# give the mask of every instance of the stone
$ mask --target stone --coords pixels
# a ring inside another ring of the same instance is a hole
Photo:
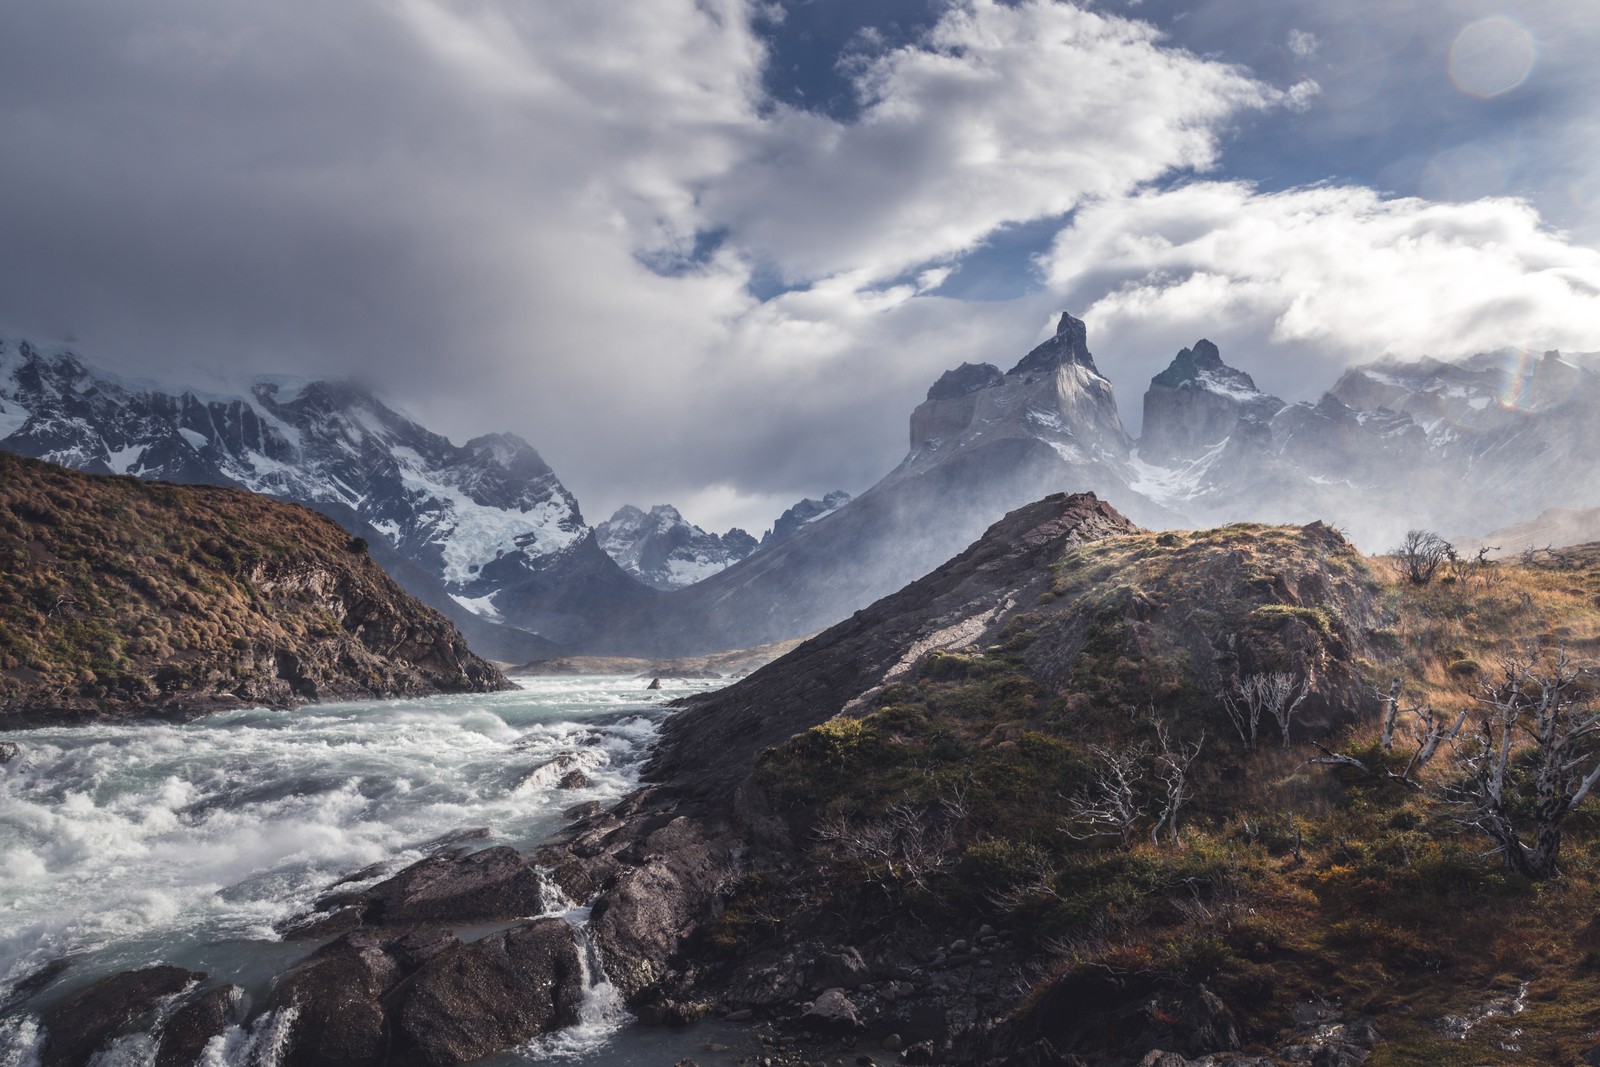
[[[1179,1054],[1157,1050],[1153,1050],[1139,1061],[1138,1067],[1190,1067],[1190,1061],[1185,1057]]]
[[[229,983],[193,996],[175,1011],[160,1028],[154,1067],[191,1067],[198,1062],[211,1039],[223,1034],[227,1025],[233,1021],[242,998],[243,990]]]
[[[511,919],[542,911],[541,882],[534,868],[513,848],[501,846],[459,856],[438,856],[426,858],[362,893],[325,898],[320,907],[331,901],[362,907],[364,923],[388,926],[434,921],[454,923]]]
[[[588,801],[565,809],[562,813],[563,818],[574,820],[585,819],[597,814],[603,809],[599,801]]]
[[[384,998],[405,975],[400,962],[388,952],[382,939],[374,931],[362,930],[347,934],[316,951],[302,966],[285,976],[274,989],[268,1008],[277,1009],[294,1006],[293,1043],[296,1063],[339,1064],[349,1067],[375,1067],[385,1055],[389,1041]]]
[[[885,1051],[894,1052],[899,1052],[904,1046],[903,1040],[899,1034],[891,1034],[882,1039],[881,1046]]]
[[[23,749],[19,743],[11,741],[0,741],[0,765],[7,764],[19,756]]]
[[[651,691],[659,691],[662,687],[660,678],[653,678],[649,684],[645,688]]]
[[[733,1011],[728,1013],[725,1017],[726,1020],[732,1022],[741,1022],[748,1021],[753,1018],[753,1011],[747,1008]]]
[[[591,780],[582,770],[572,770],[565,775],[558,781],[556,789],[567,790],[585,788],[591,784]]]
[[[584,993],[583,970],[573,929],[562,919],[549,918],[522,924],[468,944],[458,944],[432,957],[412,979],[394,1022],[395,1041],[407,1060],[422,1067],[453,1067],[523,1043],[543,1033],[575,1023]]]
[[[41,1056],[42,1067],[84,1067],[95,1052],[124,1027],[156,1008],[163,999],[179,994],[205,978],[206,974],[170,966],[159,966],[135,971],[123,972],[101,980],[62,1001],[41,1015],[41,1021],[48,1034]]]
[[[1312,1058],[1312,1067],[1361,1067],[1371,1055],[1369,1050],[1353,1044],[1338,1041],[1329,1043],[1318,1050]]]
[[[799,1021],[801,1027],[812,1032],[834,1036],[842,1036],[857,1033],[864,1028],[855,1005],[846,997],[843,989],[833,988],[823,992],[801,1015]]]

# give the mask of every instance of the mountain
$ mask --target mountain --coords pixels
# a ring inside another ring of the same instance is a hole
[[[773,527],[766,531],[759,545],[765,547],[790,536],[807,524],[822,518],[849,503],[853,497],[842,489],[827,493],[822,499],[805,498],[784,511],[774,523]]]
[[[415,567],[418,593],[442,607],[440,592],[452,598],[450,614],[463,619],[470,613],[559,641],[584,631],[590,614],[650,594],[620,571],[600,549],[572,497],[537,451],[513,434],[485,434],[457,447],[352,383],[257,380],[239,396],[215,395],[125,383],[88,367],[69,349],[43,350],[24,340],[0,339],[0,448],[95,473],[126,474],[181,483],[232,486],[354,515]],[[498,640],[512,660],[531,659],[550,647],[544,641],[508,630]]]
[[[658,504],[647,513],[632,505],[619,508],[610,519],[594,527],[598,545],[628,574],[655,589],[670,590],[694,584],[749,555],[759,544],[753,536],[736,527],[721,535],[709,533],[683,519],[677,508]]]
[[[1299,523],[1320,516],[1338,524],[1370,550],[1387,550],[1411,528],[1424,527],[1480,536],[1512,519],[1530,517],[1553,505],[1600,505],[1600,431],[1591,415],[1600,399],[1600,373],[1552,352],[1532,358],[1515,353],[1486,353],[1461,362],[1380,360],[1350,369],[1318,401],[1290,404],[1259,392],[1249,376],[1223,364],[1214,346],[1202,341],[1154,379],[1146,395],[1144,429],[1134,459],[1141,477],[1131,487],[1196,526],[1251,517]]]
[[[368,544],[308,509],[237,490],[85,474],[0,451],[0,722],[30,725],[89,717],[187,717],[232,706],[284,706],[316,699],[363,699],[512,688],[499,671],[473,653],[449,621],[403,592],[370,556]]]
[[[590,651],[655,656],[687,655],[793,637],[820,629],[913,580],[966,547],[997,518],[1031,500],[1067,488],[1097,491],[1127,503],[1127,510],[1143,523],[1169,525],[1176,516],[1126,489],[1138,474],[1130,460],[1132,441],[1120,421],[1111,384],[1099,372],[1087,347],[1084,323],[1064,314],[1053,336],[1024,356],[1010,371],[970,364],[939,377],[910,418],[910,451],[901,464],[863,494],[763,545],[760,551],[697,584],[616,614],[585,646]]]

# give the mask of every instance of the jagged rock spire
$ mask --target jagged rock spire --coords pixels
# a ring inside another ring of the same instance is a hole
[[[1009,376],[1052,372],[1064,364],[1073,363],[1080,365],[1100,375],[1086,344],[1086,324],[1065,311],[1060,319],[1054,336],[1031,351],[1009,372]]]

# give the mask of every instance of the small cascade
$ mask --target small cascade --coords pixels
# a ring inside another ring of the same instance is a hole
[[[578,1007],[578,1020],[575,1024],[532,1041],[525,1050],[536,1058],[575,1059],[593,1052],[632,1019],[626,1010],[621,996],[607,974],[598,948],[588,936],[590,907],[574,905],[547,870],[540,868],[541,902],[545,917],[561,917],[571,926],[576,942],[584,995]]]
[[[279,1067],[289,1046],[293,1025],[298,1013],[298,1006],[291,1005],[258,1018],[250,1027],[229,1025],[222,1035],[212,1038],[203,1051],[196,1067]]]

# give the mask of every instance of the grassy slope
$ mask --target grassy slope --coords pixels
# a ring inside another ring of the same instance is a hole
[[[91,476],[0,451],[0,722],[61,715],[195,711],[219,700],[286,704],[316,697],[419,693],[503,687],[500,674],[473,654],[446,620],[403,593],[337,524],[306,509],[235,490]]]
[[[906,801],[931,814],[958,797],[966,812],[953,820],[949,864],[920,889],[904,870],[817,843],[811,901],[882,899],[905,917],[984,915],[1012,928],[1037,949],[1049,981],[1088,968],[1174,974],[1211,985],[1237,1012],[1248,1042],[1264,1048],[1282,1032],[1296,1001],[1322,996],[1376,1017],[1386,1037],[1372,1064],[1573,1063],[1600,1024],[1600,839],[1593,801],[1571,820],[1562,879],[1534,886],[1504,873],[1442,795],[1454,771],[1446,758],[1434,764],[1424,792],[1309,763],[1312,738],[1377,762],[1374,687],[1403,677],[1407,699],[1450,709],[1472,702],[1481,670],[1528,643],[1562,644],[1584,660],[1600,653],[1600,547],[1534,567],[1511,565],[1422,588],[1397,583],[1383,561],[1362,559],[1340,541],[1302,530],[1243,525],[1194,534],[1132,534],[1076,549],[1056,563],[1051,589],[990,648],[926,657],[914,682],[888,687],[868,710],[831,720],[766,753],[757,780],[803,842],[833,815],[862,821]],[[1152,709],[1183,739],[1205,738],[1179,847],[1074,839],[1063,831],[1068,797],[1095,772],[1093,746],[1150,742]],[[1310,668],[1319,670],[1335,699],[1308,703],[1303,732],[1283,751],[1271,726],[1260,752],[1245,753],[1214,694],[1230,672]],[[743,951],[769,937],[786,904],[758,877],[731,906],[715,935],[729,951]],[[1461,1042],[1440,1035],[1436,1021],[1514,989],[1529,981],[1528,1010],[1512,1019],[1488,1019]],[[995,901],[996,888],[1014,890],[1004,908]]]

